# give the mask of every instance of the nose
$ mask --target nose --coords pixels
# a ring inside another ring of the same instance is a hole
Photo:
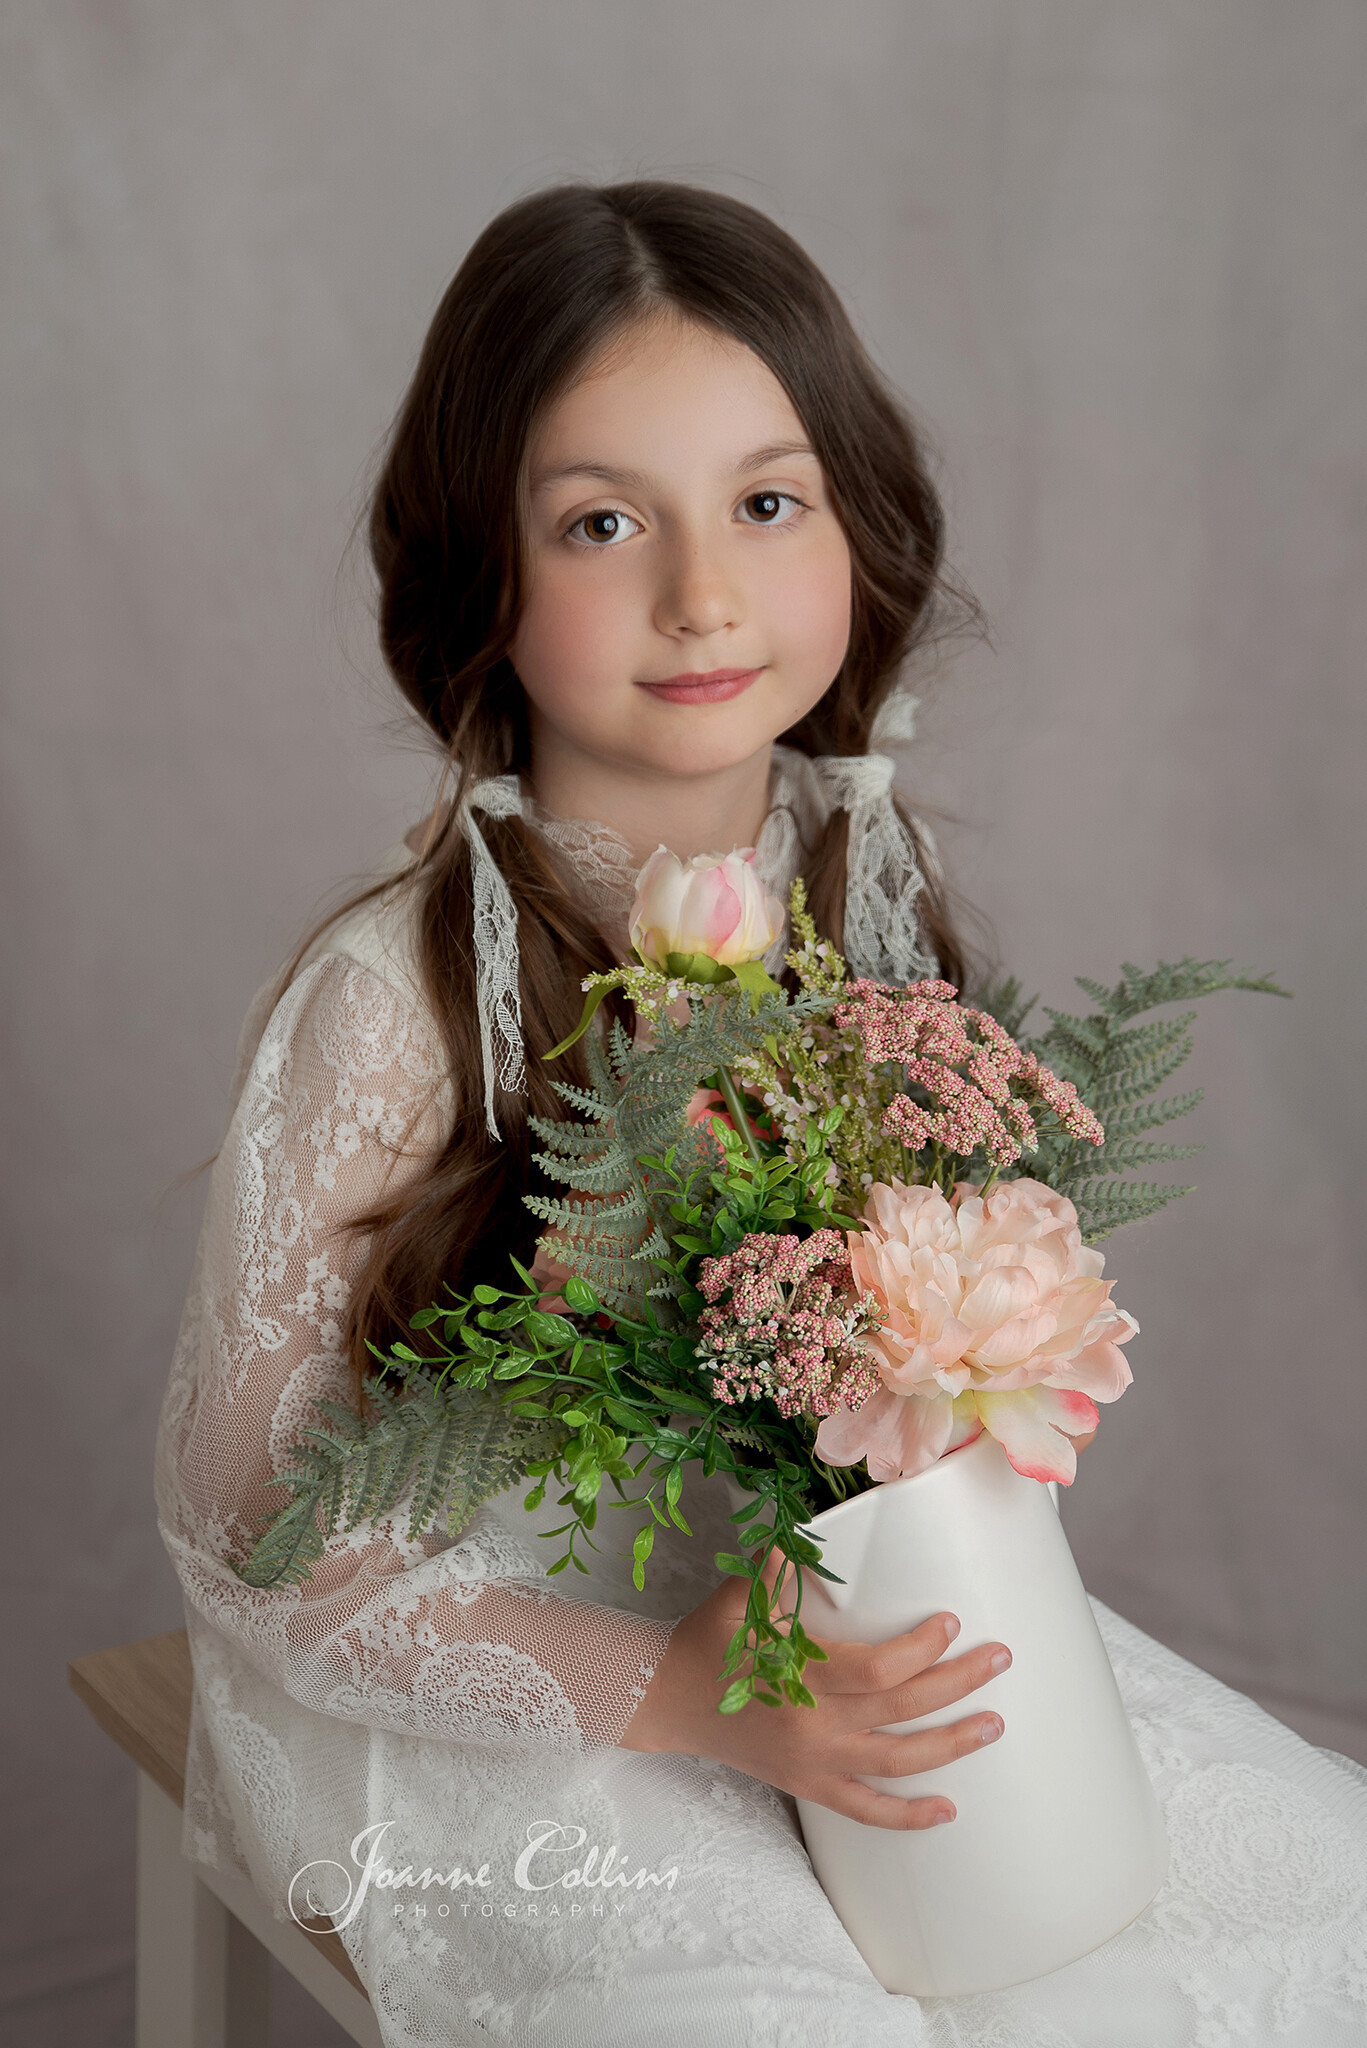
[[[687,634],[701,639],[741,623],[744,615],[743,597],[728,569],[723,548],[700,537],[680,535],[668,552],[655,606],[654,623],[658,631],[673,636]]]

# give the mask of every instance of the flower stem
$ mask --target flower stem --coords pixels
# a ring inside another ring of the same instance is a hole
[[[739,1092],[733,1077],[725,1065],[718,1068],[720,1090],[736,1129],[743,1139],[753,1163],[758,1166],[764,1162],[748,1116],[744,1110]]]

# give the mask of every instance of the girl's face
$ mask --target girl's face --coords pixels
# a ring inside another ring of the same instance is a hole
[[[752,760],[821,698],[840,668],[850,632],[851,557],[815,455],[792,404],[771,371],[743,344],[683,317],[664,315],[630,331],[548,410],[528,449],[527,590],[511,654],[527,696],[534,764],[554,754],[558,766],[668,778],[705,777]]]

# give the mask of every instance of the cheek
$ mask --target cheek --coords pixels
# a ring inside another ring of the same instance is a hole
[[[571,705],[591,693],[601,694],[605,675],[612,672],[614,655],[619,655],[630,609],[610,576],[558,575],[554,567],[539,568],[525,602],[511,651],[512,663],[530,699],[544,710]]]
[[[851,564],[843,535],[837,535],[815,550],[774,551],[775,561],[765,580],[765,598],[772,641],[788,660],[828,682],[839,668],[847,647],[851,621]]]

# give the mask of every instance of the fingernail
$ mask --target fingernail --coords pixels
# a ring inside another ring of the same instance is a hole
[[[960,1623],[957,1617],[951,1615],[946,1617],[945,1626],[948,1640],[953,1641],[960,1632]]]
[[[1011,1654],[1008,1650],[1003,1649],[997,1652],[991,1660],[990,1668],[993,1674],[999,1674],[1009,1668],[1013,1660]]]
[[[983,1723],[980,1729],[980,1739],[985,1744],[997,1740],[1003,1732],[1003,1724],[995,1718],[990,1718]]]
[[[937,1825],[947,1823],[951,1821],[955,1818],[955,1813],[947,1810],[941,1810],[936,1813],[933,1824]]]

